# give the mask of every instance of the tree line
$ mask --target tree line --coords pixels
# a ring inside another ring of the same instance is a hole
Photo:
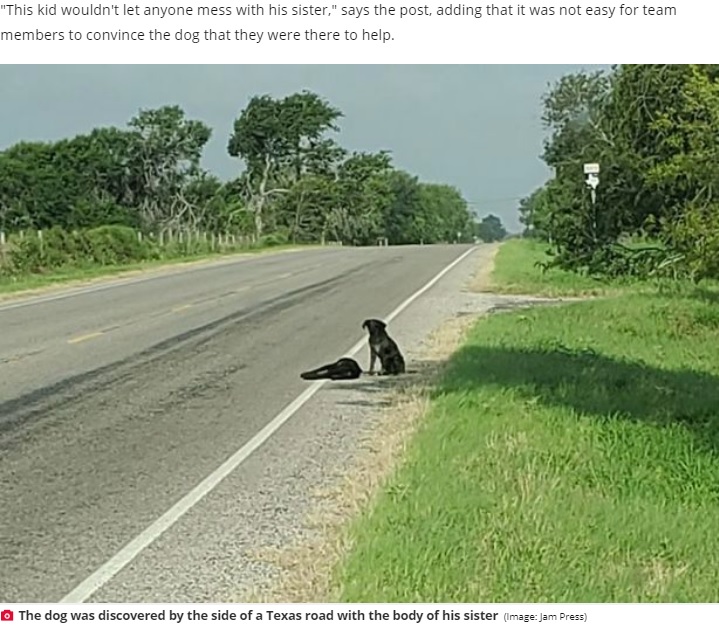
[[[232,123],[227,143],[227,153],[238,160],[238,175],[226,182],[201,167],[202,153],[214,131],[202,121],[189,119],[181,107],[175,105],[139,111],[124,128],[104,127],[57,142],[20,142],[0,152],[0,230],[12,233],[49,228],[72,232],[118,225],[153,233],[226,233],[251,236],[253,240],[272,239],[277,242],[310,243],[337,241],[351,245],[370,245],[385,237],[390,244],[472,241],[478,234],[479,225],[459,191],[454,186],[420,181],[418,177],[394,167],[389,151],[350,152],[333,139],[344,113],[316,94],[306,91],[279,98],[254,95]]]
[[[542,99],[543,121],[548,132],[541,158],[554,172],[547,183],[521,201],[519,210],[526,234],[550,242],[553,265],[595,275],[671,276],[697,280],[719,277],[719,76],[719,64],[651,65],[613,65],[609,71],[573,73],[565,76],[550,87]],[[584,181],[583,163],[601,164],[595,204]]]

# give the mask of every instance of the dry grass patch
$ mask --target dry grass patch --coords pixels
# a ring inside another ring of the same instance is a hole
[[[493,282],[492,278],[495,270],[495,258],[500,248],[501,243],[492,243],[486,249],[487,255],[481,259],[483,264],[479,265],[476,272],[467,285],[468,290],[474,292],[484,292],[493,288]]]

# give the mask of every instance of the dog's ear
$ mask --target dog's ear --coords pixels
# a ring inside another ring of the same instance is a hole
[[[362,324],[362,328],[364,329],[368,328],[369,320],[364,320],[364,322]]]

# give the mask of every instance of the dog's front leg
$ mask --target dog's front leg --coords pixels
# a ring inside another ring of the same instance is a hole
[[[374,349],[370,345],[370,364],[368,372],[368,374],[373,375],[374,373],[374,367],[377,359],[377,355]]]

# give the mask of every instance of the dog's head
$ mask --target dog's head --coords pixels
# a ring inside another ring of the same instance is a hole
[[[367,330],[371,334],[377,331],[384,331],[386,328],[386,324],[380,320],[376,319],[367,319],[362,323],[362,328]]]

